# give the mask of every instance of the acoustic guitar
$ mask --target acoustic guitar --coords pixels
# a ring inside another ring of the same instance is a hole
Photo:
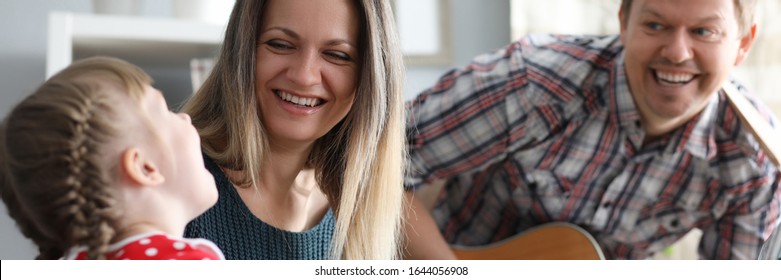
[[[574,225],[563,223],[550,223],[528,230],[502,241],[484,246],[450,246],[458,259],[511,260],[587,260],[604,259],[604,255],[593,237],[586,231]],[[781,169],[781,141],[781,134],[766,121],[749,102],[732,84],[727,81],[722,86],[730,103],[736,111],[739,117],[753,135],[770,160],[777,168]],[[781,236],[777,236],[775,242],[779,244],[766,244],[763,250],[764,257],[760,255],[760,259],[774,259],[781,256]]]
[[[479,260],[598,260],[605,259],[603,253],[594,238],[586,231],[578,226],[566,223],[556,222],[542,225],[520,233],[502,241],[483,246],[466,246],[452,245],[451,248],[458,259]]]
[[[781,144],[778,131],[768,123],[743,95],[741,95],[737,88],[728,81],[722,87],[727,97],[741,120],[747,127],[760,145],[761,148],[766,154],[770,160],[777,168],[781,169],[781,164],[778,163],[781,158]]]

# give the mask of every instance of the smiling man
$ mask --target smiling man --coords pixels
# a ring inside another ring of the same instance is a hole
[[[730,0],[718,1],[639,1],[634,5],[629,1],[625,1],[624,8],[620,13],[621,23],[621,41],[625,47],[625,65],[631,93],[645,125],[645,129],[649,136],[658,136],[678,127],[700,113],[728,76],[731,70],[744,60],[754,40],[756,26],[749,22],[740,22],[738,18],[751,11],[742,11],[743,7],[750,8],[746,2],[752,1],[734,1],[745,6],[732,5]]]
[[[731,83],[747,96],[772,125],[777,121],[762,104],[754,100],[740,83],[729,78],[730,72],[745,59],[754,41],[756,28],[753,18],[756,0],[623,0],[619,14],[621,35],[608,36],[532,35],[499,50],[477,57],[471,65],[445,74],[438,83],[411,102],[408,130],[412,168],[406,182],[411,189],[444,178],[446,185],[432,213],[439,232],[425,219],[411,219],[415,234],[408,245],[412,257],[426,257],[419,248],[447,254],[439,233],[451,244],[480,245],[492,243],[549,222],[566,222],[580,226],[593,235],[609,259],[642,259],[651,257],[697,227],[704,233],[698,250],[702,259],[754,259],[774,228],[778,227],[781,203],[778,172],[728,102],[721,85]]]

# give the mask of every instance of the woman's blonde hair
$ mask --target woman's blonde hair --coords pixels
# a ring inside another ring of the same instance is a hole
[[[116,192],[112,187],[116,173],[109,161],[110,147],[122,136],[121,115],[129,100],[140,100],[145,84],[151,83],[151,78],[137,67],[122,60],[98,57],[75,62],[48,80],[13,109],[0,127],[0,193],[9,213],[25,236],[33,240],[39,249],[38,259],[56,259],[62,257],[65,250],[77,246],[87,246],[89,259],[103,258],[109,244],[118,232],[119,220],[123,213]]]
[[[406,159],[404,132],[403,65],[390,3],[386,0],[354,0],[362,21],[360,38],[361,64],[354,104],[346,117],[323,137],[317,140],[307,163],[315,169],[318,184],[327,196],[336,215],[335,233],[332,242],[332,257],[348,259],[394,259],[399,257],[399,251],[403,201],[403,176]],[[225,38],[213,70],[196,95],[184,105],[183,111],[191,115],[195,127],[200,131],[204,152],[222,167],[244,171],[244,178],[233,179],[236,185],[242,187],[254,186],[260,173],[259,166],[268,149],[266,130],[261,122],[255,91],[256,50],[264,0],[237,0],[226,31]]]

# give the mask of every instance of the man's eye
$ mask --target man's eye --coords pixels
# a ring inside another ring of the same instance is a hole
[[[662,30],[664,27],[660,24],[655,22],[651,22],[646,24],[646,27],[651,30]]]
[[[709,37],[715,34],[713,31],[705,28],[698,28],[691,31],[695,34],[702,37]]]

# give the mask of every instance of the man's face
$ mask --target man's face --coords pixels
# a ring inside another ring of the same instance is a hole
[[[621,11],[621,17],[626,17],[621,23],[621,39],[625,47],[625,67],[631,91],[636,105],[642,117],[646,131],[652,134],[660,134],[670,131],[690,119],[702,110],[710,98],[727,78],[731,70],[744,59],[753,41],[753,27],[747,35],[740,34],[733,0],[635,0],[629,11]]]

